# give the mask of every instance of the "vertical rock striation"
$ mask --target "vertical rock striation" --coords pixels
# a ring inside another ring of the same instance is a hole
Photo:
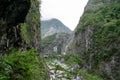
[[[83,66],[84,69],[88,70],[93,73],[97,74],[101,76],[105,79],[110,80],[119,80],[120,78],[120,49],[119,51],[120,45],[120,9],[120,5],[119,7],[120,1],[118,0],[90,0],[85,8],[85,10],[83,16],[81,17],[78,25],[74,32],[74,36],[71,43],[69,44],[74,45],[71,47],[70,45],[67,49],[75,53],[80,54],[81,58],[85,61],[85,64]]]
[[[31,6],[29,11],[26,17],[25,22],[21,24],[21,34],[23,39],[27,45],[27,47],[32,48],[38,51],[39,53],[40,51],[41,46],[40,48],[41,40],[41,34],[40,29],[41,31],[40,24],[40,15],[39,8],[39,4],[38,0],[31,0]]]
[[[2,55],[11,48],[20,49],[25,50],[31,48],[35,49],[40,52],[40,36],[41,38],[40,33],[40,19],[39,6],[39,2],[36,0],[4,0],[0,1],[0,33],[1,31],[0,36],[0,54]]]

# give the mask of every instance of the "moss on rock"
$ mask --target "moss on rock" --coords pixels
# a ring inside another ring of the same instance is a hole
[[[84,66],[87,66],[87,69],[91,71],[90,72],[100,75],[104,78],[110,80],[119,80],[120,78],[119,79],[118,74],[120,77],[119,67],[120,69],[120,63],[119,65],[120,59],[120,49],[119,51],[120,43],[120,13],[119,15],[120,9],[120,1],[118,0],[89,0],[87,7],[86,6],[85,11],[76,29],[75,30],[75,36],[73,41],[77,43],[77,46],[74,46],[74,50],[76,54],[77,53],[81,55],[82,59],[84,59],[86,63]]]

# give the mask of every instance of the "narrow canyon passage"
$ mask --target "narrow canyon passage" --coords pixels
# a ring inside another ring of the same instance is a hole
[[[41,0],[1,0],[0,3],[0,80],[120,80],[120,13],[120,0]]]

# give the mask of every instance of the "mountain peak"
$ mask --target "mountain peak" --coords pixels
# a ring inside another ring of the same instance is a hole
[[[72,31],[59,20],[55,18],[51,18],[53,19],[45,20],[41,21],[42,37],[44,37],[57,33],[66,33],[70,34]]]

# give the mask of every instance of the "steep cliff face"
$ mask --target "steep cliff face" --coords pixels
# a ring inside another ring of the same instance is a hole
[[[41,46],[40,48],[41,40],[41,34],[40,29],[41,31],[40,24],[40,17],[39,8],[39,4],[38,0],[30,0],[31,2],[31,6],[29,11],[27,15],[24,23],[20,24],[21,28],[21,32],[22,38],[25,42],[27,45],[27,47],[32,48],[38,51],[39,53],[40,51]]]
[[[101,76],[106,79],[111,80],[118,80],[120,79],[119,75],[120,77],[120,49],[119,51],[120,45],[120,7],[120,1],[118,0],[89,0],[89,1],[86,7],[85,6],[85,11],[82,17],[81,18],[79,23],[76,29],[75,29],[73,38],[71,43],[70,44],[74,46],[70,47],[70,46],[67,48],[69,53],[69,51],[71,51],[75,53],[80,54],[81,58],[85,61],[84,68],[88,70],[93,73],[95,73]]]
[[[70,34],[64,33],[58,33],[45,37],[42,41],[42,47],[41,45],[42,50],[41,50],[43,54],[47,54],[51,56],[54,55],[59,55],[63,53],[63,51],[62,51],[67,43],[68,37],[69,39]]]
[[[37,49],[35,50],[40,51],[40,23],[39,25],[40,20],[38,19],[40,19],[39,6],[39,2],[36,0],[11,0],[13,1],[9,0],[4,0],[0,1],[0,29],[1,27],[0,32],[1,32],[0,37],[0,53],[4,53],[4,52],[9,50],[9,48],[23,49],[32,48]]]
[[[33,80],[48,80],[49,77],[47,73],[47,68],[40,55],[37,54],[40,52],[41,35],[40,32],[40,20],[39,5],[39,1],[37,0],[1,0],[0,3],[0,80],[28,80],[26,79]],[[27,50],[29,49],[34,49],[32,50]],[[6,54],[10,54],[6,56],[5,56]]]
[[[11,0],[13,1],[7,0],[2,0],[0,3],[0,29],[1,27],[0,32],[1,32],[0,37],[0,49],[1,51],[5,51],[9,48],[11,47],[15,47],[18,48],[16,47],[21,46],[22,40],[20,34],[20,26],[17,26],[21,23],[24,22],[26,16],[29,10],[30,6],[30,1],[28,0]],[[15,43],[18,42],[20,43]]]

